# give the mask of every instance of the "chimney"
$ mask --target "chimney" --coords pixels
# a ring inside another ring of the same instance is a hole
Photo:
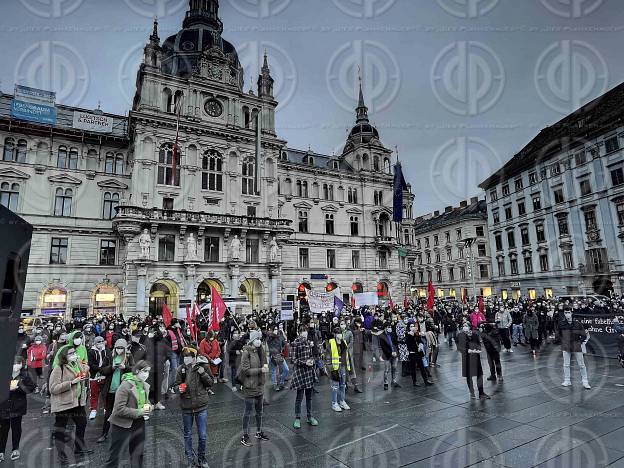
[[[472,197],[470,200],[470,204],[473,204],[478,203],[479,200],[478,197]]]
[[[440,212],[436,210],[435,212],[434,210],[434,215],[432,216],[437,217],[438,217],[440,213]]]
[[[445,209],[445,214],[451,212],[453,209],[453,207],[451,206],[447,206]]]
[[[460,208],[464,208],[468,206],[468,201],[465,200],[460,203]]]

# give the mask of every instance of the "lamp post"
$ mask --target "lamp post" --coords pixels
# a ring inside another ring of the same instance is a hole
[[[464,240],[464,246],[468,249],[469,271],[470,277],[472,284],[472,295],[473,299],[476,299],[476,288],[474,272],[474,257],[473,255],[472,246],[476,238],[468,238]]]

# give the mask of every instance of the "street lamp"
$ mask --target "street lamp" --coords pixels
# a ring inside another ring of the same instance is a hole
[[[472,284],[472,297],[476,299],[476,288],[474,272],[474,258],[472,248],[472,246],[476,240],[476,236],[471,238],[464,239],[464,245],[468,250],[469,268],[469,272]]]

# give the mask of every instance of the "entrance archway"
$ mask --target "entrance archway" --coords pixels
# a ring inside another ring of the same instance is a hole
[[[219,294],[223,297],[224,288],[223,284],[219,280],[213,279],[207,279],[198,285],[196,302],[200,305],[205,303],[210,302],[212,288],[214,287]]]
[[[260,309],[264,303],[263,298],[263,286],[261,282],[257,279],[253,278],[249,278],[242,282],[239,288],[239,291],[241,295],[246,297],[254,310]]]
[[[609,278],[605,277],[599,277],[593,281],[592,285],[593,289],[596,294],[603,295],[609,297],[613,291],[613,283]]]
[[[117,314],[119,303],[119,291],[117,287],[107,284],[102,284],[95,288],[92,294],[92,314],[103,316],[109,314]]]
[[[150,291],[149,306],[149,312],[152,317],[155,317],[162,314],[163,305],[166,303],[174,316],[176,316],[179,302],[179,290],[177,285],[174,281],[165,279],[157,281],[153,284]]]
[[[47,287],[42,293],[40,307],[41,315],[52,316],[64,316],[67,310],[68,296],[68,291],[62,286]]]

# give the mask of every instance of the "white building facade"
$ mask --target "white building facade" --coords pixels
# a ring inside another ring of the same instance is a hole
[[[378,132],[370,123],[362,94],[356,110],[356,122],[340,156],[328,156],[291,149],[276,135],[274,85],[267,57],[258,78],[256,91],[244,91],[244,74],[234,46],[222,38],[223,25],[218,16],[218,0],[191,0],[181,31],[161,43],[155,22],[137,78],[137,91],[129,117],[92,113],[112,121],[112,130],[76,128],[73,113],[87,111],[57,105],[58,119],[53,125],[16,119],[10,110],[14,96],[3,95],[0,100],[0,141],[3,145],[0,167],[1,201],[35,226],[23,308],[37,314],[85,314],[113,312],[159,314],[165,302],[174,311],[194,301],[207,301],[213,288],[226,297],[245,297],[254,308],[279,307],[282,300],[296,300],[300,286],[317,291],[339,291],[345,301],[353,291],[379,291],[381,299],[390,299],[400,281],[396,234],[392,218],[392,152],[382,145]]]

